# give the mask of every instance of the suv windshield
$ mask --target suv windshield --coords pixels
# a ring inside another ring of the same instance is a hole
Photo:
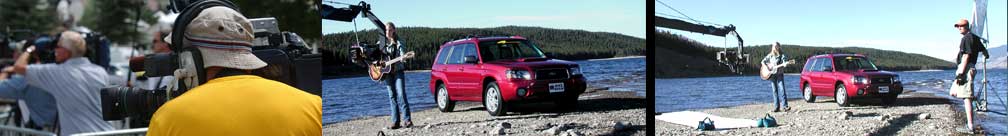
[[[835,67],[839,70],[860,70],[873,71],[878,70],[877,68],[871,61],[864,57],[854,56],[847,56],[845,57],[834,57]]]
[[[545,56],[538,47],[525,40],[495,40],[493,41],[481,41],[479,44],[479,48],[482,60],[485,61],[508,60],[518,59],[525,58],[544,58]]]

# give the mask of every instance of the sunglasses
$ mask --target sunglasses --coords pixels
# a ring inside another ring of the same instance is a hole
[[[961,24],[955,24],[954,27],[964,27],[967,25]]]

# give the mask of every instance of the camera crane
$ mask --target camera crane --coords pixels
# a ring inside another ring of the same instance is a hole
[[[356,5],[345,3],[336,2],[328,1],[324,2],[336,4],[348,5],[347,7],[337,8],[329,5],[321,4],[321,11],[322,19],[339,21],[346,22],[354,22],[356,29],[356,22],[353,20],[359,15],[370,20],[377,28],[382,37],[385,38],[385,31],[386,26],[382,21],[371,12],[371,5],[363,1],[362,1]],[[356,38],[357,42],[360,43],[358,38]]]
[[[355,29],[354,33],[356,44],[349,49],[350,59],[352,63],[369,68],[368,69],[368,73],[372,80],[377,81],[383,79],[383,75],[389,73],[394,65],[389,65],[405,59],[409,59],[414,56],[414,52],[410,51],[396,58],[391,58],[380,51],[378,51],[386,45],[380,45],[368,44],[361,42],[357,34],[355,18],[360,14],[363,17],[368,19],[377,27],[381,39],[387,39],[386,33],[386,25],[371,12],[371,6],[365,2],[362,1],[356,5],[338,2],[326,1],[328,3],[347,5],[349,7],[340,8],[336,8],[329,5],[321,5],[323,19],[347,22],[354,22]]]
[[[728,48],[723,48],[723,50],[718,52],[716,56],[715,56],[719,63],[729,68],[730,71],[737,74],[742,74],[744,64],[749,62],[749,55],[744,52],[743,40],[736,30],[735,25],[722,26],[706,25],[687,16],[686,18],[693,21],[693,22],[673,18],[669,18],[653,15],[654,23],[655,27],[660,27],[698,33],[723,37],[727,38],[729,34],[733,35],[738,41],[737,49],[731,50]],[[656,0],[656,2],[676,11],[679,12],[671,7],[660,1]]]
[[[723,37],[727,37],[729,34],[733,35],[738,41],[738,46],[733,50],[725,48],[717,53],[716,58],[721,64],[727,66],[732,72],[741,74],[743,67],[741,66],[750,61],[749,60],[749,54],[745,54],[743,50],[744,47],[743,40],[738,33],[735,26],[731,25],[719,27],[708,25],[698,24],[676,19],[668,18],[657,16],[653,16],[655,26],[660,27],[680,30],[698,33]]]

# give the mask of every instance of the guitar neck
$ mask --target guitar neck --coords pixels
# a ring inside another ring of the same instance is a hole
[[[774,69],[780,68],[789,65],[785,63],[786,64],[782,64],[780,65],[774,66]]]
[[[789,61],[787,62],[786,62],[782,64],[774,66],[772,67],[775,69],[789,65],[793,63],[793,61]]]
[[[394,58],[387,61],[385,61],[385,66],[391,66],[391,64],[393,64],[408,58],[412,58],[414,54],[414,52],[412,51],[408,52],[405,55]]]
[[[399,58],[395,58],[385,62],[385,65],[388,66],[392,65],[393,64],[403,60],[405,58],[401,57],[397,57]]]

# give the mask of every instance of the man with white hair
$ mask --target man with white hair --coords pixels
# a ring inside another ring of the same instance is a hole
[[[164,135],[236,135],[240,136],[251,135],[321,135],[321,98],[283,83],[252,75],[250,71],[267,66],[267,64],[252,54],[251,49],[253,38],[251,23],[243,15],[232,9],[220,6],[203,9],[185,28],[174,28],[186,30],[184,34],[170,34],[166,39],[176,36],[184,36],[185,43],[172,43],[168,40],[169,44],[183,44],[187,47],[196,47],[202,56],[203,66],[198,68],[205,69],[206,82],[167,102],[154,113],[147,134],[155,136]]]
[[[57,100],[58,117],[60,129],[60,135],[112,130],[113,128],[109,123],[103,120],[100,97],[100,89],[108,85],[108,75],[103,67],[91,63],[87,58],[83,57],[86,51],[85,41],[79,33],[70,31],[61,32],[55,51],[55,57],[57,64],[28,64],[29,54],[34,51],[34,47],[29,47],[16,61],[14,67],[14,72],[23,75],[29,85],[38,87],[52,94]]]

